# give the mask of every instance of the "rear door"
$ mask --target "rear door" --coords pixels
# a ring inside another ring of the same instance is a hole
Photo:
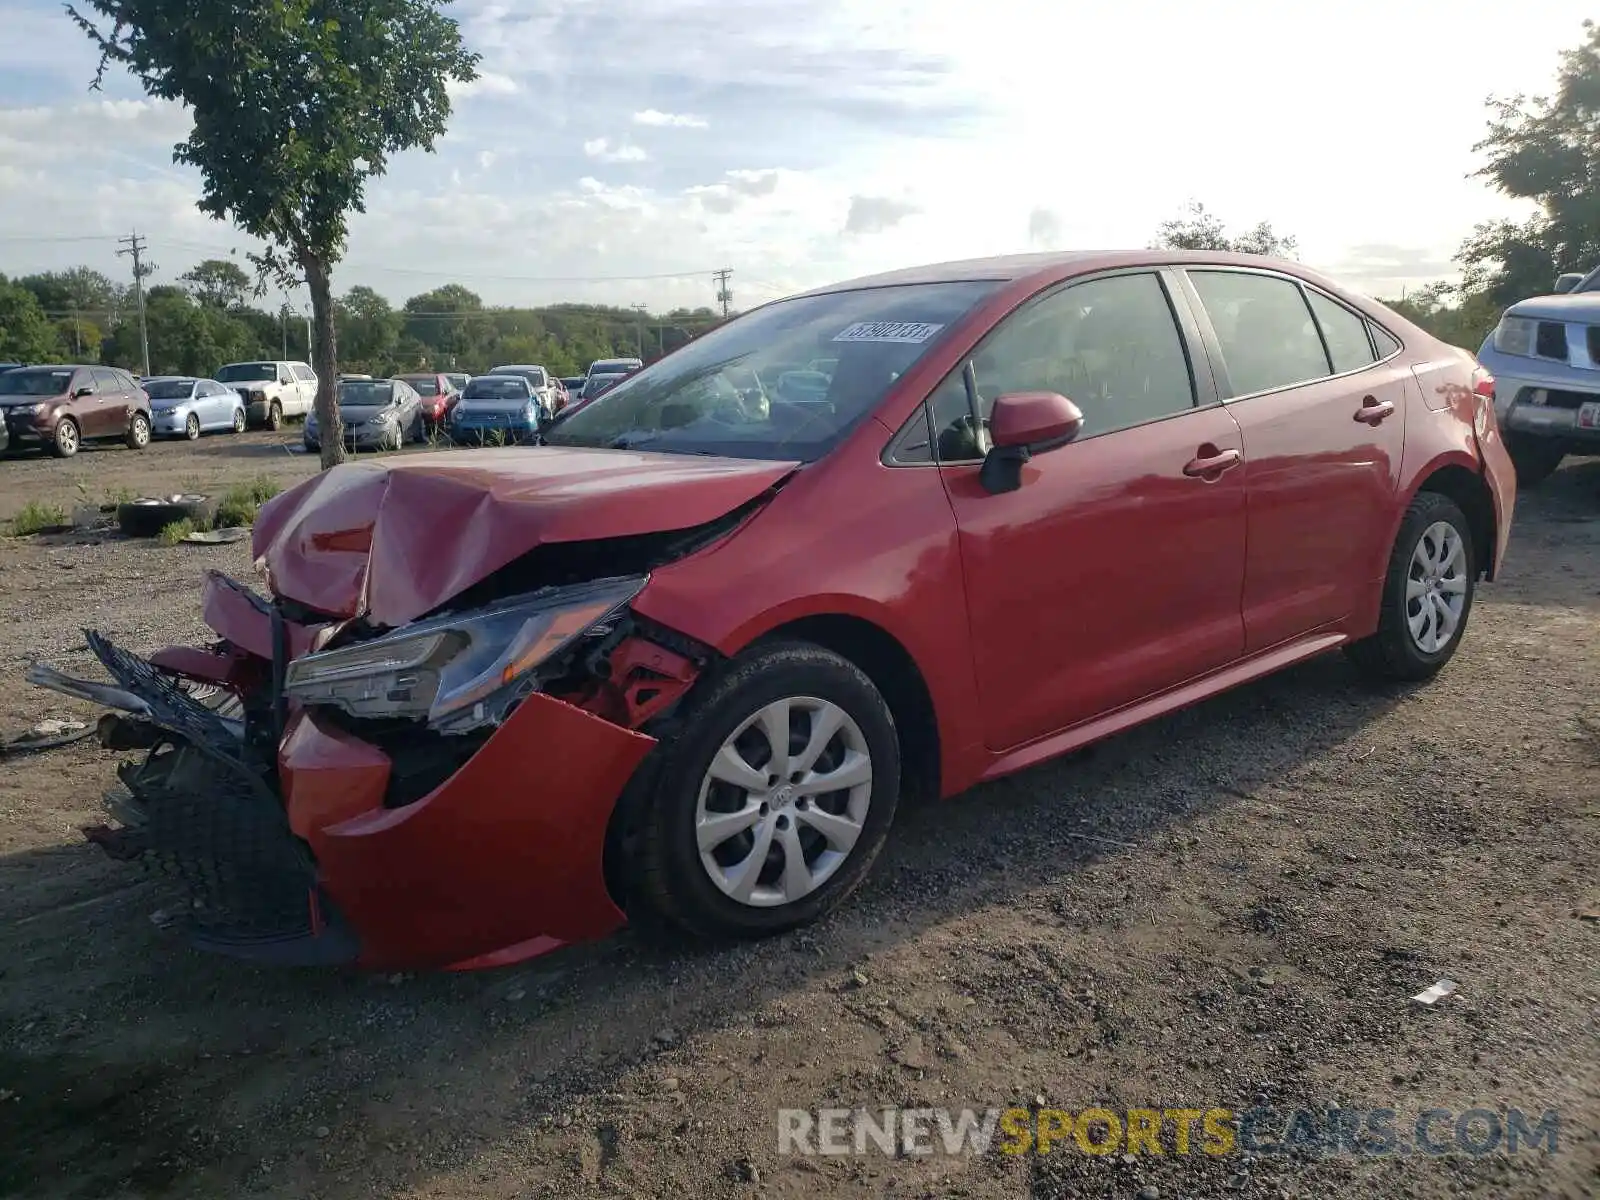
[[[128,421],[129,398],[116,372],[109,368],[95,367],[92,372],[95,395],[92,403],[84,406],[83,436],[96,438],[114,436],[126,430]]]
[[[1246,550],[1244,465],[1240,432],[1190,348],[1200,343],[1185,302],[1159,270],[1105,275],[1045,292],[1006,318],[979,344],[972,357],[984,420],[998,394],[1048,390],[1074,399],[1086,418],[1078,441],[1029,461],[1019,490],[992,496],[980,484],[981,455],[972,433],[960,368],[938,388],[931,399],[934,449],[956,519],[971,625],[971,644],[988,748],[1003,751],[1094,718],[1237,660],[1245,645],[1239,606]]]
[[[1409,369],[1398,354],[1378,363],[1366,320],[1337,300],[1291,277],[1258,270],[1190,267],[1186,272],[1229,409],[1242,431],[1248,467],[1249,532],[1243,611],[1248,651],[1255,652],[1315,630],[1335,627],[1367,606],[1386,566],[1402,455]]]
[[[291,371],[295,378],[302,413],[309,412],[314,406],[318,382],[315,372],[308,364],[301,362],[291,363]]]

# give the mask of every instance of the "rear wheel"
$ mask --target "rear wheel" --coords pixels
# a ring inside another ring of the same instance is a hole
[[[1420,492],[1409,506],[1393,548],[1385,580],[1379,626],[1375,634],[1346,648],[1349,656],[1367,674],[1387,680],[1418,681],[1433,677],[1455,653],[1463,637],[1475,592],[1477,569],[1470,525],[1455,502],[1440,493]]]
[[[128,432],[126,436],[126,445],[132,449],[143,449],[148,445],[151,435],[151,427],[149,417],[141,412],[135,412],[131,418]]]
[[[682,733],[657,750],[663,755],[653,792],[644,802],[630,871],[649,913],[696,937],[762,937],[808,923],[834,909],[861,882],[886,840],[900,789],[900,750],[890,710],[868,677],[850,661],[808,642],[781,642],[756,649],[702,686],[683,719]]]
[[[1515,468],[1519,486],[1534,487],[1549,477],[1559,466],[1565,455],[1560,445],[1548,440],[1516,435],[1507,435],[1507,449]]]

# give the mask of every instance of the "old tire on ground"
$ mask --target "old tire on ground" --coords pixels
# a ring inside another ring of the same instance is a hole
[[[270,402],[266,422],[266,428],[272,431],[280,431],[283,425],[283,414],[281,404],[277,399]]]
[[[1451,659],[1462,641],[1473,602],[1478,568],[1470,525],[1459,506],[1446,495],[1423,491],[1414,498],[1401,523],[1384,581],[1379,624],[1376,633],[1345,648],[1348,656],[1365,674],[1388,681],[1421,681],[1432,677]]]
[[[149,417],[144,412],[135,412],[131,418],[129,428],[125,438],[126,445],[131,449],[142,449],[149,445],[151,438],[151,426]]]
[[[1507,449],[1516,472],[1518,485],[1522,487],[1535,487],[1549,477],[1560,465],[1565,455],[1562,448],[1548,439],[1532,438],[1515,434],[1508,434],[1506,440]]]
[[[900,747],[890,708],[864,671],[837,654],[805,641],[783,641],[755,647],[695,689],[676,734],[663,741],[651,789],[634,815],[623,866],[645,923],[709,939],[763,937],[814,921],[836,907],[862,881],[885,842],[900,789]]]
[[[218,505],[214,498],[202,495],[184,495],[174,498],[143,498],[117,506],[118,527],[125,536],[143,538],[156,537],[167,525],[187,519],[198,526],[209,525],[215,517]]]
[[[81,442],[80,430],[72,418],[62,418],[55,427],[50,445],[51,454],[60,458],[71,457],[77,453]]]

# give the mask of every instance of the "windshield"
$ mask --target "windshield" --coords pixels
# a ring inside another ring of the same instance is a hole
[[[600,374],[618,374],[623,373],[630,369],[641,365],[637,359],[610,359],[606,360],[599,360],[592,364],[588,371],[588,377],[593,377]]]
[[[143,388],[152,400],[179,399],[189,398],[195,385],[193,380],[148,380],[143,383]]]
[[[401,377],[414,388],[422,396],[437,396],[440,391],[440,386],[437,378],[432,376],[420,377]]]
[[[522,376],[502,375],[475,377],[469,381],[463,393],[463,400],[481,399],[488,400],[528,400],[532,395],[527,381]]]
[[[542,368],[536,367],[505,366],[493,368],[489,374],[502,375],[516,375],[528,380],[531,387],[536,389],[545,387],[547,383],[547,376]]]
[[[258,363],[231,364],[220,369],[214,377],[217,381],[224,382],[277,381],[277,372],[275,363]]]
[[[585,386],[585,391],[594,397],[598,397],[602,391],[607,389],[626,376],[620,373],[616,374],[607,373],[592,375]]]
[[[390,381],[369,381],[346,381],[338,384],[338,400],[341,408],[366,407],[375,407],[389,404],[394,393]]]
[[[650,367],[619,382],[591,403],[558,420],[546,433],[547,443],[802,461],[820,458],[878,406],[896,380],[937,342],[939,335],[998,287],[994,282],[959,282],[889,286],[795,298],[763,307],[707,334]],[[791,372],[790,364],[836,359],[832,372]],[[790,378],[795,374],[822,374],[823,381]]]
[[[0,375],[0,395],[51,396],[65,393],[73,373],[71,369],[24,369],[9,370]]]

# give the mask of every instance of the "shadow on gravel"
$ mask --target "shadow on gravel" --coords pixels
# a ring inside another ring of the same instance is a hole
[[[269,972],[195,954],[151,921],[159,897],[85,847],[0,859],[0,903],[9,918],[0,938],[0,1090],[0,1194],[214,1196],[267,1187],[339,1200],[413,1185],[527,1134],[530,1122],[608,1089],[628,1070],[693,1034],[745,1022],[762,1005],[815,977],[841,974],[862,957],[946,921],[1068,876],[1103,854],[1159,850],[1195,814],[1228,805],[1315,754],[1359,739],[1364,726],[1406,698],[1403,690],[1369,690],[1339,656],[1316,661],[1111,740],[1094,750],[939,803],[905,809],[872,876],[841,913],[822,925],[765,943],[721,948],[656,948],[629,934],[499,973],[402,979],[319,972]],[[1130,845],[1114,851],[1081,835]],[[56,884],[39,887],[45,865]]]

